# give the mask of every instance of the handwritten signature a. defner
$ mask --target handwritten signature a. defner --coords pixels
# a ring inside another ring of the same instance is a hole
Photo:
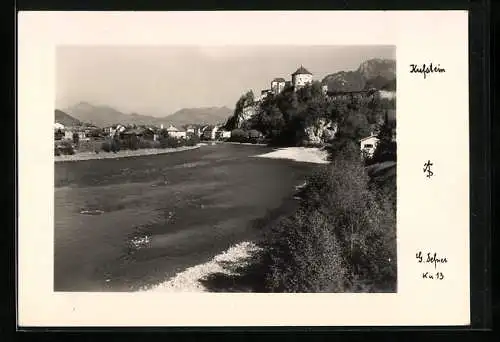
[[[444,264],[448,263],[448,259],[445,257],[441,257],[436,254],[438,253],[427,253],[425,257],[421,251],[419,251],[416,255],[416,257],[419,263],[429,263],[433,264],[435,269],[436,269],[438,264]]]
[[[441,68],[439,64],[436,66],[431,63],[428,65],[424,64],[420,65],[414,64],[410,64],[410,73],[418,73],[423,74],[424,78],[425,80],[427,76],[427,75],[433,73],[444,73],[447,71],[443,68]]]

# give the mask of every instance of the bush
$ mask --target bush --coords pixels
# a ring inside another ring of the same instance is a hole
[[[377,291],[394,291],[396,282],[396,234],[395,210],[385,198],[378,196],[368,188],[369,178],[359,157],[359,153],[354,153],[347,148],[339,151],[331,164],[321,169],[307,179],[307,184],[303,191],[300,207],[297,213],[290,217],[282,218],[265,238],[268,267],[266,278],[269,291],[300,292]]]
[[[331,231],[327,218],[320,211],[307,212],[300,210],[291,216],[282,218],[272,229],[268,240],[269,244],[265,246],[266,253],[264,260],[269,266],[269,270],[266,275],[266,287],[272,292],[337,292],[344,291],[347,268],[344,264],[344,259],[340,253],[341,249],[337,237]]]
[[[160,148],[160,142],[158,141],[154,141],[150,140],[140,139],[139,142],[139,148],[142,149],[149,149]]]
[[[54,132],[54,136],[55,140],[61,140],[64,136],[65,135],[63,131],[60,129],[59,129]]]
[[[106,152],[113,152],[115,153],[121,150],[120,142],[118,140],[114,139],[113,140],[109,140],[105,141],[101,144],[101,149]]]
[[[111,142],[109,141],[104,141],[101,146],[101,149],[105,152],[110,152],[111,150]]]
[[[231,137],[227,140],[234,142],[236,142],[245,143],[249,141],[249,136],[247,132],[241,129],[236,129],[232,131],[231,132]]]
[[[252,143],[253,144],[259,143],[261,142],[263,137],[262,133],[254,129],[248,131],[248,142]]]
[[[199,142],[200,144],[200,139],[197,135],[193,134],[190,134],[192,135],[189,135],[185,143],[187,147],[188,146],[196,146]]]
[[[71,142],[69,141],[62,141],[60,144],[56,145],[55,150],[55,155],[71,155],[75,154],[74,148]]]
[[[139,138],[135,135],[131,135],[122,140],[121,147],[123,149],[135,150],[139,149],[140,145],[140,143]]]
[[[184,142],[180,139],[174,137],[168,136],[164,136],[166,137],[161,138],[160,143],[161,148],[176,148],[181,146],[184,145]]]
[[[79,141],[79,134],[76,132],[74,132],[72,136],[74,144],[77,145],[78,145]]]

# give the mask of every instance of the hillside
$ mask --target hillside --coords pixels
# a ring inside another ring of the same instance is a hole
[[[356,91],[371,88],[381,89],[391,91],[395,91],[396,85],[396,63],[394,60],[380,59],[370,59],[360,64],[357,70],[349,71],[342,71],[327,75],[322,79],[322,84],[328,84],[328,91]]]
[[[55,112],[55,119],[54,121],[59,123],[65,126],[77,126],[81,125],[81,122],[77,119],[60,110],[56,109]]]
[[[126,125],[130,124],[143,125],[167,125],[171,124],[180,126],[186,124],[195,124],[199,123],[210,124],[222,123],[232,114],[232,110],[226,107],[189,108],[182,109],[170,115],[163,117],[157,117],[142,115],[136,113],[128,114],[123,113],[109,106],[98,106],[85,102],[79,103],[64,110],[78,120],[94,124],[100,127],[104,127],[120,123]]]
[[[381,192],[381,194],[387,198],[395,205],[397,198],[397,194],[396,190],[397,186],[396,177],[396,173],[397,169],[396,162],[390,161],[389,161],[367,166],[366,170],[370,178],[370,186],[376,186]]]

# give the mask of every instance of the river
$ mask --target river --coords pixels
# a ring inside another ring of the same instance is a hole
[[[292,161],[251,157],[270,151],[269,147],[220,144],[171,154],[111,159],[55,163],[55,188],[54,291],[132,291],[146,285],[153,285],[164,281],[187,268],[204,262],[238,242],[252,240],[258,235],[253,223],[291,199],[294,190],[317,165]]]

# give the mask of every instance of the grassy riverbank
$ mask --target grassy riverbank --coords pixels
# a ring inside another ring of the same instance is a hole
[[[76,153],[72,155],[64,155],[54,156],[54,162],[75,161],[85,160],[104,159],[114,159],[139,156],[150,155],[164,154],[190,150],[198,148],[204,144],[201,143],[194,146],[184,146],[173,148],[155,148],[151,149],[129,150],[123,150],[116,152],[101,152],[97,153],[93,152],[84,152]]]

